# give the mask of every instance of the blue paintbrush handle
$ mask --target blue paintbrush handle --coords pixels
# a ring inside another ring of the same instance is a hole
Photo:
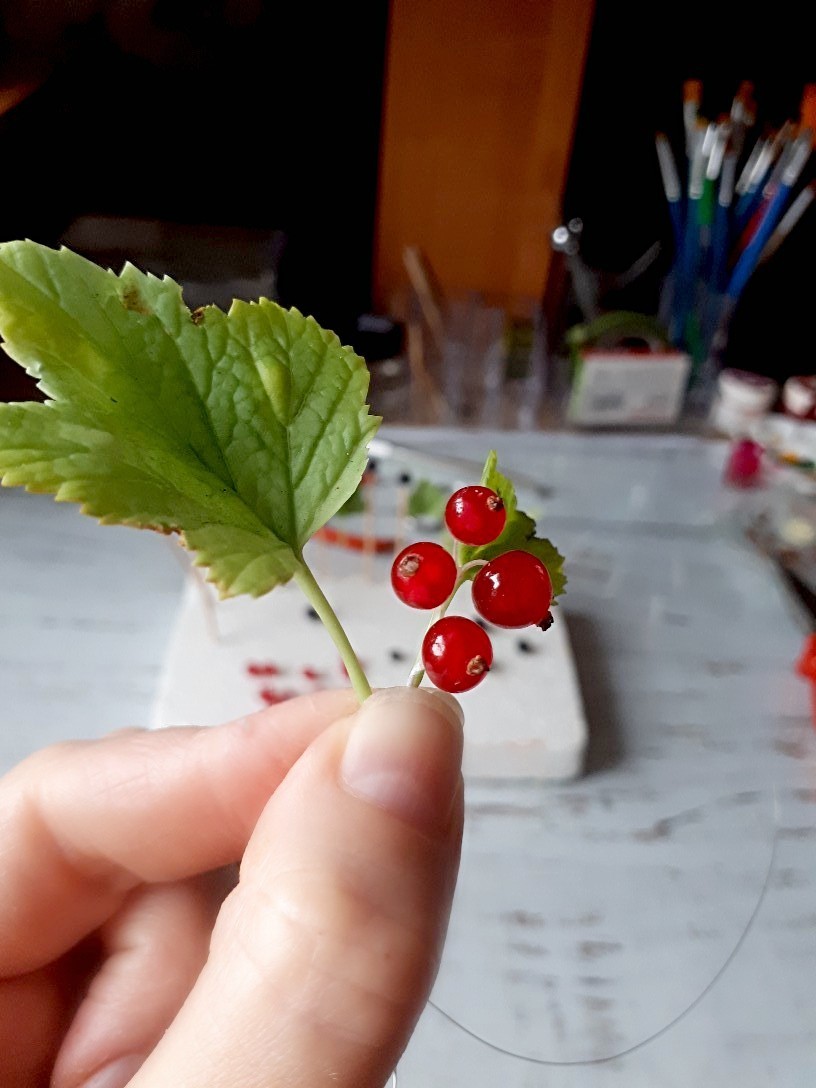
[[[681,200],[669,202],[668,206],[672,225],[676,255],[681,254],[683,243],[683,214]]]
[[[737,205],[735,216],[735,227],[737,234],[741,233],[749,223],[752,217],[761,203],[763,198],[762,188],[760,188],[753,192],[743,194]]]
[[[791,186],[782,183],[771,200],[753,236],[739,258],[728,286],[727,294],[734,300],[738,298],[755,268],[763,250],[781,215],[790,192]]]

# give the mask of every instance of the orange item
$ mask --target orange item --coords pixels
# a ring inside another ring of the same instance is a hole
[[[812,718],[814,727],[816,729],[816,633],[812,633],[807,637],[801,654],[796,666],[797,674],[810,681]]]
[[[404,248],[415,245],[423,253],[444,294],[473,291],[497,298],[541,298],[552,253],[548,234],[559,221],[595,4],[567,0],[526,0],[502,4],[490,0],[394,0],[389,5],[388,57],[386,61],[373,288],[380,305],[388,308],[392,296],[405,288]]]
[[[796,668],[797,673],[801,676],[812,680],[816,683],[816,633],[812,633],[807,638],[804,645],[802,653],[797,663]]]
[[[685,102],[694,102],[699,105],[702,98],[702,81],[695,79],[690,79],[683,82],[683,98]]]
[[[362,534],[349,533],[326,524],[314,534],[315,538],[327,544],[343,547],[351,551],[362,552],[370,550],[379,555],[394,551],[395,543],[394,539],[389,537],[375,537],[369,538]]]
[[[800,123],[801,129],[809,128],[816,133],[816,83],[805,84],[802,97],[800,111]]]

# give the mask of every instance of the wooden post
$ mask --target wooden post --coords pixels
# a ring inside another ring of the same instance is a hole
[[[476,290],[491,296],[542,296],[550,256],[549,235],[560,219],[562,194],[570,153],[593,11],[593,0],[392,0],[385,85],[378,216],[375,240],[375,292],[377,303],[386,308],[395,291],[407,283],[402,260],[406,244],[420,247],[444,290]]]

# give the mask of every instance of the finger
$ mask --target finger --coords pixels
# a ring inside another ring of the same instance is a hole
[[[9,979],[0,979],[0,1087],[39,1088],[50,1081],[49,1075],[59,1046],[90,977],[98,964],[96,942],[91,941],[80,944],[57,962],[43,969]]]
[[[103,964],[79,1008],[61,1048],[53,1072],[50,1088],[76,1088],[87,1083],[98,1071],[117,1063],[123,1085],[141,1064],[176,1015],[206,961],[214,921],[224,899],[235,883],[236,875],[233,867],[177,883],[142,886],[131,895],[120,912],[101,929],[99,936],[104,956]]]
[[[459,709],[426,690],[394,689],[374,695],[351,721],[340,722],[315,741],[268,804],[247,848],[238,889],[228,898],[216,924],[210,959],[178,1017],[133,1081],[130,1088],[158,1088],[183,1083],[186,1088],[316,1088],[382,1088],[403,1049],[429,993],[436,972],[455,879],[462,823],[461,761],[462,733]]]
[[[58,978],[52,970],[47,969],[0,982],[0,1085],[18,1088],[35,1088],[47,1082],[56,1047],[55,1040],[59,1038],[65,1027],[65,1011],[61,986]]]
[[[0,783],[0,965],[0,977],[31,971],[55,958],[111,916],[134,887],[141,882],[170,882],[238,860],[256,821],[270,795],[317,733],[357,705],[351,692],[328,692],[300,698],[221,727],[128,732],[99,741],[59,745],[32,756]]]

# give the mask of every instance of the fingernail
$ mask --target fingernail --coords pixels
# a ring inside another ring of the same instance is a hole
[[[80,1088],[124,1088],[144,1063],[147,1055],[127,1055],[104,1066],[94,1074]]]
[[[449,827],[452,805],[458,789],[461,769],[463,736],[463,715],[458,703],[449,695],[413,688],[403,687],[378,691],[367,700],[356,714],[341,764],[341,780],[348,791],[428,833],[442,833]]]

